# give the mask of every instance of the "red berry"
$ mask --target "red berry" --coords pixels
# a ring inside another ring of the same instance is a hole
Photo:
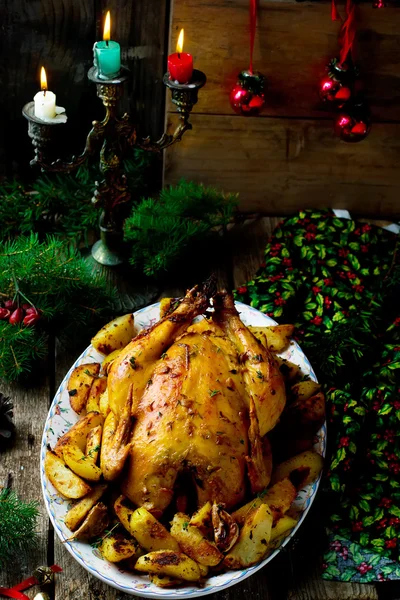
[[[8,309],[4,308],[0,308],[0,320],[4,320],[8,319],[10,315],[10,311]]]
[[[32,306],[32,305],[28,303],[25,303],[21,305],[21,308],[26,311],[28,311]]]
[[[4,302],[4,307],[9,310],[12,311],[16,309],[16,305],[12,300],[8,300]]]
[[[350,89],[346,87],[342,87],[335,95],[335,99],[345,100],[343,101],[345,101],[349,99],[351,95],[351,93]]]
[[[27,326],[35,324],[40,318],[40,316],[39,312],[36,311],[35,313],[31,313],[26,315],[23,320],[23,324]]]
[[[14,310],[9,319],[9,322],[13,325],[14,325],[21,322],[22,321],[24,317],[24,313],[23,309],[19,307],[15,310]]]
[[[33,314],[37,314],[38,312],[35,306],[28,305],[28,307],[25,311],[27,315]]]

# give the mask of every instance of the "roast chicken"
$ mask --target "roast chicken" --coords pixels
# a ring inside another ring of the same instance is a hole
[[[162,514],[173,498],[178,477],[185,473],[193,483],[199,507],[207,501],[222,503],[229,509],[243,501],[247,492],[257,493],[268,485],[271,473],[271,458],[267,434],[276,424],[285,406],[285,386],[279,370],[271,354],[253,335],[241,321],[231,294],[224,291],[213,295],[209,285],[191,289],[176,309],[133,339],[114,361],[108,376],[109,413],[104,426],[102,457],[103,474],[107,480],[119,479],[122,491],[135,505],[145,507],[154,513]],[[194,318],[205,314],[197,322],[193,323]]]

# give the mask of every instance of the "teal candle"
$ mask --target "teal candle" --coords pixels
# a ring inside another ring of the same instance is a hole
[[[111,40],[109,41],[102,41],[96,42],[93,49],[94,51],[94,62],[99,78],[104,80],[117,78],[119,74],[121,65],[120,54],[120,44]]]

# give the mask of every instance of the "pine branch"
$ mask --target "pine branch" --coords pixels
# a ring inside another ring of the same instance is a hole
[[[0,491],[0,571],[6,568],[8,564],[26,554],[26,552],[36,547],[38,543],[37,529],[37,519],[39,514],[37,502],[32,502],[26,503],[19,499],[15,493],[8,488],[5,488]]]
[[[154,275],[162,271],[166,271],[174,265],[190,245],[204,239],[227,225],[237,205],[237,196],[230,194],[226,195],[214,189],[191,182],[181,181],[178,186],[167,188],[161,191],[159,199],[147,198],[142,199],[139,204],[135,206],[131,215],[125,222],[125,239],[132,242],[131,263],[137,267],[142,267],[146,275]]]

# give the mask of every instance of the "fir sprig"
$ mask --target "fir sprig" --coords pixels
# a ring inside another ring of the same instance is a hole
[[[17,559],[36,546],[38,542],[37,530],[38,502],[25,502],[19,499],[15,492],[7,488],[0,490],[0,571],[4,570],[7,564],[16,559]]]
[[[168,270],[183,253],[188,246],[225,227],[231,218],[237,205],[237,195],[231,194],[225,194],[213,188],[190,182],[181,181],[177,186],[163,189],[158,199],[150,198],[144,198],[135,206],[131,215],[125,222],[125,240],[132,242],[131,257],[131,263],[142,268],[147,275],[154,275],[162,271]]]
[[[76,335],[83,330],[87,336],[87,326],[97,327],[99,323],[96,318],[111,313],[111,306],[114,296],[102,275],[93,273],[92,269],[71,245],[59,239],[49,237],[45,242],[40,242],[37,234],[32,234],[28,237],[20,237],[13,241],[0,244],[0,300],[18,298],[19,294],[31,301],[41,313],[40,326],[28,327],[21,324],[12,326],[6,321],[0,321],[0,378],[13,381],[20,375],[30,370],[33,360],[43,357],[46,353],[46,337],[50,329],[57,335],[68,333]]]

